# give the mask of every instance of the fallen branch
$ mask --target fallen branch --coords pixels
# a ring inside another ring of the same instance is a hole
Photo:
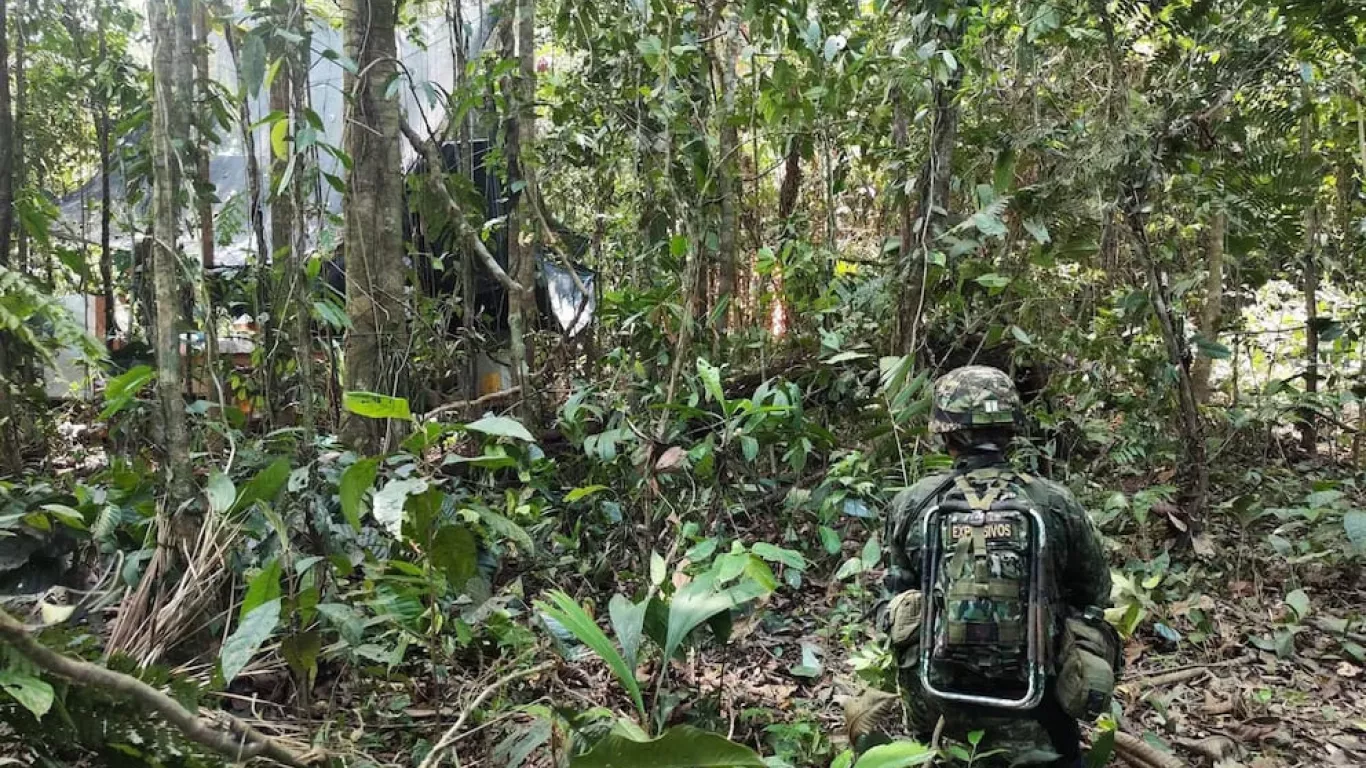
[[[478,235],[468,224],[463,211],[446,186],[444,177],[445,163],[437,146],[433,141],[425,140],[405,121],[400,120],[401,130],[409,142],[427,163],[428,185],[445,207],[450,223],[492,276],[510,293],[523,294],[527,289],[508,275]]]
[[[422,761],[419,768],[437,768],[446,750],[453,750],[454,743],[459,740],[461,729],[468,718],[487,698],[500,689],[517,680],[530,677],[553,668],[555,662],[546,662],[539,665],[508,674],[489,685],[463,710],[455,722],[442,736]]]
[[[24,625],[0,609],[0,637],[29,661],[43,670],[78,684],[101,689],[132,698],[142,706],[155,712],[181,732],[187,739],[238,762],[242,762],[259,757],[297,768],[305,768],[323,756],[316,753],[300,753],[278,740],[265,735],[243,722],[226,714],[228,731],[217,729],[213,723],[190,712],[168,695],[136,678],[86,661],[70,658],[49,649],[38,642]]]
[[[507,389],[486,394],[472,400],[457,401],[441,405],[424,414],[423,421],[429,421],[434,420],[440,416],[455,411],[459,411],[470,408],[475,408],[515,396],[521,392],[521,386],[514,386]]]
[[[1149,676],[1133,681],[1133,685],[1141,689],[1154,688],[1194,680],[1210,674],[1209,669],[1205,667],[1195,667],[1186,669],[1181,669]]]
[[[1347,639],[1357,643],[1366,643],[1366,634],[1349,631],[1350,622],[1343,619],[1321,617],[1313,619],[1308,623],[1315,628],[1329,634]]]
[[[1114,734],[1116,751],[1123,759],[1139,768],[1187,768],[1187,764],[1176,756],[1164,753],[1153,747],[1140,739],[1125,732],[1116,730]]]

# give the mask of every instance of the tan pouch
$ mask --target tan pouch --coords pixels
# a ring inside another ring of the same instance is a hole
[[[1073,718],[1090,720],[1109,710],[1116,682],[1119,649],[1117,633],[1107,625],[1102,627],[1082,618],[1069,618],[1065,620],[1059,657],[1060,661],[1056,685],[1056,696],[1063,711]]]
[[[890,625],[889,634],[893,648],[899,652],[919,642],[923,607],[922,593],[918,590],[906,590],[894,596],[891,600],[889,606]]]

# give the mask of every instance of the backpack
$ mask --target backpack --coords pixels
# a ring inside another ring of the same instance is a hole
[[[1031,478],[1008,469],[986,468],[955,475],[921,517],[923,547],[921,632],[919,674],[926,695],[939,701],[1015,710],[1032,709],[1042,701],[1053,642],[1053,590],[1046,555],[1048,545],[1043,514],[1022,488]]]

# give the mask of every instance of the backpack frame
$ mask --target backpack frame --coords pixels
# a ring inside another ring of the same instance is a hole
[[[924,560],[922,567],[923,614],[921,625],[919,676],[926,694],[941,701],[1011,710],[1026,710],[1035,708],[1042,702],[1045,690],[1050,638],[1047,599],[1045,592],[1048,545],[1044,517],[1034,505],[1016,498],[999,499],[995,492],[983,497],[965,494],[965,499],[944,498],[942,489],[922,516],[921,527]],[[1025,639],[1026,654],[1025,665],[1026,690],[1018,697],[988,695],[936,686],[932,680],[931,667],[936,627],[942,613],[935,592],[944,554],[941,538],[944,518],[951,514],[959,516],[957,522],[980,528],[988,523],[988,512],[1014,513],[1028,522],[1028,545],[1032,561],[1027,578],[1027,611]],[[1020,475],[1011,472],[1008,479],[1012,484]],[[954,480],[963,483],[966,476],[959,474]]]

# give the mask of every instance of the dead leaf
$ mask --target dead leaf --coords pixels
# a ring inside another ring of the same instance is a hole
[[[1362,673],[1362,668],[1347,661],[1343,661],[1337,666],[1336,673],[1341,677],[1351,679],[1358,677]]]
[[[1187,739],[1178,739],[1178,743],[1191,750],[1216,762],[1234,754],[1237,748],[1233,740],[1226,736],[1217,734],[1199,740]]]
[[[1212,542],[1210,538],[1207,534],[1202,533],[1192,538],[1191,542],[1193,550],[1198,556],[1205,557],[1213,557],[1216,553]]]
[[[671,474],[680,471],[685,465],[687,453],[680,446],[671,446],[664,453],[655,464],[655,472],[658,474]]]

